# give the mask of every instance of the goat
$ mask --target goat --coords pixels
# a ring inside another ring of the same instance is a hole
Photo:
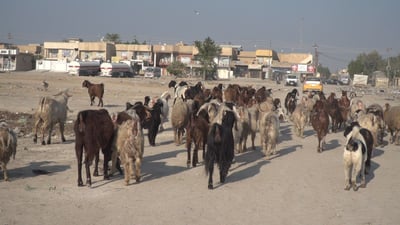
[[[400,126],[400,106],[391,106],[387,103],[386,105],[385,103],[384,120],[388,130],[390,133],[390,137],[389,142],[398,145],[400,144],[399,136]]]
[[[311,117],[310,118],[313,129],[317,132],[318,141],[318,145],[317,150],[320,153],[324,150],[325,138],[329,130],[329,116],[327,112],[326,112],[324,108],[324,104],[321,100],[317,100],[315,104],[311,113]]]
[[[7,164],[12,156],[14,160],[15,158],[17,147],[17,137],[13,130],[12,131],[5,122],[1,122],[3,123],[0,123],[0,166],[3,171],[3,179],[8,182],[9,178],[7,172]]]
[[[155,146],[155,142],[161,122],[161,113],[163,105],[162,101],[156,101],[151,108],[139,103],[135,103],[134,105],[131,105],[131,109],[135,110],[138,115],[139,116],[141,121],[141,125],[144,129],[148,129],[148,139],[149,143],[151,146]]]
[[[98,110],[88,110],[80,111],[74,124],[75,140],[75,148],[78,165],[78,186],[83,186],[81,171],[82,169],[82,163],[83,153],[85,153],[85,158],[84,160],[86,172],[86,185],[90,187],[91,185],[90,165],[94,158],[95,160],[95,167],[93,175],[98,176],[99,149],[101,149],[104,156],[103,171],[103,175],[104,179],[108,179],[108,162],[110,161],[112,154],[112,145],[114,134],[114,125],[111,118],[106,109],[102,109]]]
[[[183,101],[183,99],[178,98],[174,105],[173,104],[171,115],[171,122],[174,134],[174,141],[176,145],[180,145],[182,142],[181,138],[182,138],[185,129],[189,121],[190,117],[190,111],[189,107],[187,103]]]
[[[284,104],[286,111],[286,115],[291,115],[295,109],[297,104],[297,96],[299,96],[299,93],[297,89],[295,87],[291,92],[287,93]]]
[[[191,163],[194,168],[198,162],[198,151],[202,146],[203,152],[203,161],[205,158],[205,150],[207,141],[207,137],[209,129],[209,120],[208,113],[204,110],[197,112],[197,110],[191,113],[189,122],[187,126],[186,142],[187,152],[187,166],[189,167]],[[191,161],[191,146],[193,142],[194,144],[193,154],[193,158]]]
[[[98,105],[99,106],[103,107],[103,102],[104,88],[104,84],[102,83],[98,84],[94,84],[87,80],[84,80],[82,84],[82,87],[86,87],[88,89],[88,93],[91,101],[90,105],[91,107],[94,103],[94,101],[96,96],[99,100]]]
[[[144,138],[142,130],[140,123],[139,118],[133,118],[123,122],[116,131],[114,141],[120,159],[125,171],[124,175],[125,185],[129,184],[130,177],[136,176],[135,177],[136,182],[140,182],[141,174],[141,165],[143,157],[144,147]]]
[[[232,110],[224,110],[221,124],[217,123],[212,124],[208,135],[207,142],[207,147],[205,161],[205,170],[207,175],[209,175],[208,184],[208,189],[213,189],[213,179],[214,163],[216,162],[218,165],[220,173],[220,182],[224,183],[225,181],[234,156],[234,143],[232,130],[236,121],[236,116]]]
[[[66,141],[64,134],[64,127],[67,117],[68,105],[67,107],[69,97],[71,97],[67,90],[57,93],[54,98],[50,97],[43,97],[40,99],[38,108],[35,114],[35,118],[34,135],[33,142],[37,144],[37,135],[39,126],[41,125],[42,145],[46,145],[45,138],[45,132],[48,131],[47,144],[51,144],[51,136],[53,128],[56,124],[59,124],[60,133],[62,142]]]
[[[356,183],[357,176],[361,173],[361,183],[360,187],[364,188],[366,185],[365,174],[367,163],[368,158],[370,158],[370,153],[369,148],[368,139],[371,144],[372,138],[370,133],[367,129],[361,128],[357,122],[353,122],[351,126],[347,127],[343,135],[346,137],[346,144],[344,149],[343,158],[344,163],[345,183],[345,190],[349,190],[352,186],[354,191],[358,190]],[[351,178],[349,177],[351,173]]]
[[[276,113],[274,112],[270,112],[266,114],[260,119],[260,134],[261,144],[264,154],[267,159],[269,158],[271,154],[276,154],[276,146],[278,142],[279,133],[280,125],[279,119]]]

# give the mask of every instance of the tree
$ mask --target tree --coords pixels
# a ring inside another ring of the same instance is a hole
[[[353,77],[354,74],[360,74],[371,75],[373,72],[378,70],[385,71],[386,67],[386,63],[385,62],[382,58],[377,51],[373,51],[367,54],[363,53],[357,56],[356,60],[352,60],[349,64],[348,66],[348,70],[349,74]]]
[[[119,34],[113,33],[107,33],[104,38],[104,41],[107,41],[117,43],[121,43],[121,42]]]
[[[330,77],[331,73],[328,67],[325,67],[321,65],[323,64],[319,64],[318,67],[317,71],[321,74],[321,77],[326,78]]]
[[[185,74],[186,65],[183,63],[179,61],[175,61],[168,65],[167,69],[168,73],[172,74],[176,76],[180,77]]]
[[[211,77],[214,72],[216,72],[216,63],[214,62],[214,58],[220,55],[221,51],[221,48],[215,44],[215,42],[209,37],[207,37],[203,42],[199,41],[195,41],[195,47],[197,48],[198,52],[198,53],[195,57],[196,60],[200,61],[201,65],[202,65],[203,79],[204,80]]]

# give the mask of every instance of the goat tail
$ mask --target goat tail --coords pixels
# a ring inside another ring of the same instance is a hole
[[[47,98],[46,97],[42,97],[39,102],[39,112],[43,112],[45,109],[44,108]]]

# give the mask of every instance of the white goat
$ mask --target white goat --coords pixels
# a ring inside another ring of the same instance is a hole
[[[62,142],[65,142],[64,131],[64,127],[67,117],[67,111],[69,111],[68,105],[68,99],[72,96],[68,93],[68,89],[60,92],[52,97],[43,97],[40,99],[38,108],[35,115],[34,137],[33,142],[37,144],[37,134],[39,125],[41,125],[42,145],[45,145],[46,143],[44,140],[46,130],[48,130],[47,144],[51,144],[51,136],[53,128],[56,124],[59,124],[61,137]]]

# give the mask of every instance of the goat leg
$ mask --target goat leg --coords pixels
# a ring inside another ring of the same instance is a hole
[[[98,171],[99,156],[99,152],[98,151],[95,157],[95,166],[93,174],[93,176],[99,176]]]

